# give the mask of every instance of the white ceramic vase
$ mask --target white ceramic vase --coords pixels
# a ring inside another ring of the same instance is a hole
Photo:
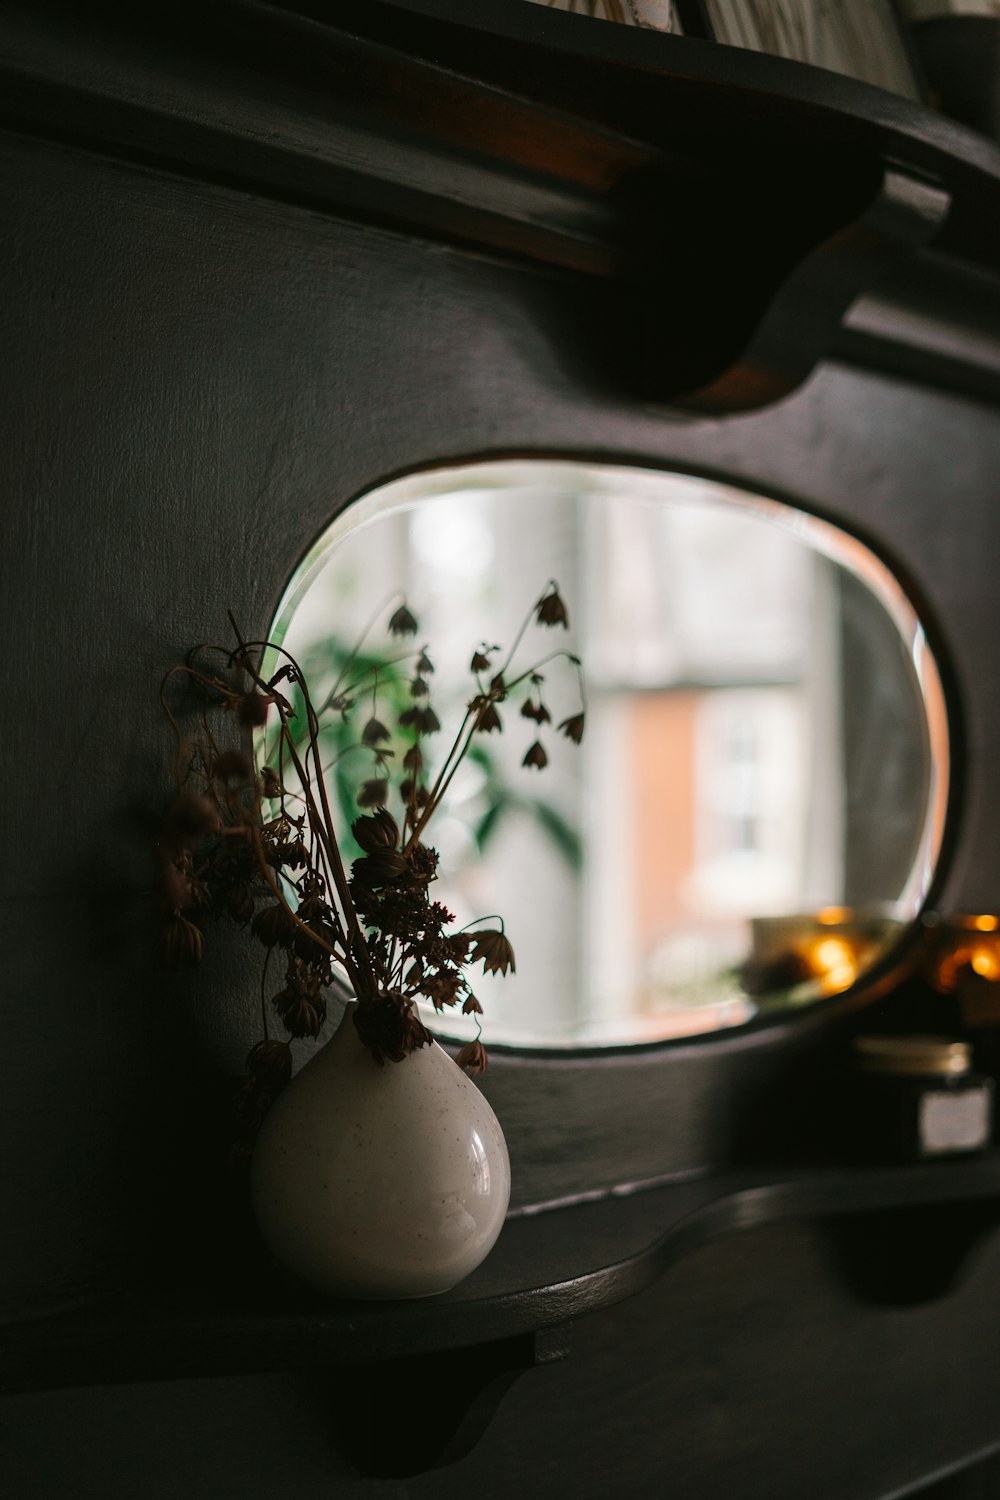
[[[251,1165],[253,1206],[263,1238],[277,1259],[307,1284],[326,1295],[365,1298],[419,1298],[449,1290],[482,1262],[500,1233],[509,1200],[510,1172],[506,1144],[495,1115],[479,1089],[436,1042],[380,1068],[357,1035],[350,1006],[334,1036],[281,1093],[264,1122]]]

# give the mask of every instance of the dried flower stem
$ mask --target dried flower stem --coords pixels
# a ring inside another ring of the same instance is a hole
[[[312,788],[313,782],[297,752],[282,715],[282,737],[299,780],[308,811],[310,824],[315,830],[339,898],[341,918],[350,936],[350,943],[341,956],[356,993],[377,994],[378,985],[367,946],[356,914],[336,837],[323,774],[314,777],[319,789],[320,804],[318,808]],[[294,657],[282,646],[277,649],[293,667],[306,709],[310,748],[315,756],[320,727],[305,677]],[[273,692],[248,657],[249,649],[266,649],[270,642],[254,642],[247,644],[240,642],[241,663],[257,686]],[[240,639],[236,621],[229,614],[234,631]]]

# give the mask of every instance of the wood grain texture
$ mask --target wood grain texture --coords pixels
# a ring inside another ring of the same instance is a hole
[[[569,1359],[528,1373],[511,1389],[473,1455],[449,1469],[389,1484],[360,1479],[335,1451],[328,1418],[337,1383],[317,1377],[251,1376],[6,1398],[5,1472],[23,1500],[62,1500],[82,1494],[129,1500],[139,1486],[153,1500],[233,1494],[264,1500],[278,1491],[302,1500],[382,1494],[413,1500],[464,1500],[472,1490],[491,1499],[517,1494],[555,1500],[570,1487],[585,1500],[651,1500],[664,1493],[681,1500],[737,1494],[756,1500],[885,1500],[995,1446],[998,1385],[993,1287],[1000,1268],[1000,1242],[986,1247],[963,1294],[921,1310],[888,1311],[862,1307],[831,1273],[826,1236],[809,1226],[772,1227],[708,1245],[641,1297],[577,1322]],[[414,1421],[425,1402],[445,1400],[447,1391],[416,1389]]]
[[[430,221],[426,204],[443,202],[456,142],[422,143],[421,208],[379,217],[380,188],[351,200],[340,168],[305,163],[329,122],[305,119],[318,86],[295,70],[278,94],[290,113],[275,151],[226,114],[261,47],[238,36],[221,124],[184,113],[211,91],[212,63],[184,82],[198,44],[192,9],[182,7],[146,60],[182,63],[174,114],[143,75],[125,111],[134,47],[113,30],[87,83],[25,76],[2,137],[5,525],[0,584],[10,623],[2,684],[9,786],[0,942],[2,1019],[0,1201],[12,1205],[0,1250],[0,1316],[46,1314],[151,1279],[221,1270],[233,1248],[210,1209],[222,1172],[211,1073],[237,1070],[255,1030],[256,978],[244,944],[222,940],[194,979],[165,982],[150,970],[149,844],[166,787],[169,750],[154,691],[161,672],[195,640],[220,635],[230,607],[250,631],[265,629],[289,574],[314,538],[357,494],[413,468],[495,455],[552,454],[681,469],[791,500],[856,532],[895,568],[924,613],[946,672],[954,719],[956,775],[946,862],[934,896],[945,909],[996,908],[1000,707],[996,692],[999,426],[976,369],[995,360],[998,153],[989,143],[847,81],[803,83],[791,64],[717,56],[692,41],[640,58],[641,32],[592,44],[572,17],[491,0],[458,24],[442,0],[391,6],[371,1],[365,37],[467,72],[496,95],[494,121],[506,131],[517,98],[569,114],[586,94],[588,146],[562,119],[562,166],[521,190],[506,146],[458,193],[461,224]],[[392,1494],[518,1493],[529,1463],[534,1496],[575,1488],[581,1495],[757,1495],[862,1500],[892,1494],[996,1444],[995,1242],[963,1287],[937,1305],[900,1312],[862,1306],[839,1278],[826,1236],[786,1225],[702,1249],[628,1304],[593,1315],[570,1362],[524,1376],[471,1464]],[[753,86],[762,150],[799,122],[822,152],[915,143],[910,166],[947,164],[956,208],[934,245],[950,295],[933,272],[870,293],[867,324],[785,401],[738,417],[697,418],[636,398],[621,362],[596,360],[590,326],[607,276],[604,201],[618,161],[678,147],[695,111],[707,130],[721,94]],[[735,1166],[824,1131],[814,1080],[853,1018],[837,1004],[793,1024],[588,1060],[497,1053],[485,1084],[508,1134],[521,1206],[671,1172]],[[17,1495],[79,1496],[82,1453],[95,1495],[364,1494],[326,1441],[322,1389],[274,1377],[11,1399],[7,1459]],[[935,308],[937,354],[886,366],[878,306],[900,319]],[[215,21],[241,16],[268,29],[279,7],[214,7]],[[499,245],[485,219],[514,223],[523,209],[527,226],[516,247]],[[562,254],[595,204],[582,239],[602,252],[583,266]],[[138,119],[146,132],[130,157],[119,133]],[[580,189],[560,198],[571,157]],[[221,135],[245,140],[213,159]]]

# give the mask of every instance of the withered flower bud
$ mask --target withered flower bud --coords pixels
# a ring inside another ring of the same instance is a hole
[[[307,862],[307,852],[301,838],[282,842],[275,850],[273,863],[283,867],[295,870],[305,867]]]
[[[357,795],[357,805],[362,808],[383,807],[388,797],[389,791],[389,780],[382,778],[373,778],[364,782]]]
[[[441,1011],[444,1007],[453,1005],[457,1000],[462,984],[461,975],[454,969],[442,968],[423,983],[422,989],[426,997],[431,1000],[436,1010]]]
[[[566,629],[569,625],[568,612],[556,585],[553,584],[551,590],[540,599],[536,607],[536,616],[538,623],[548,626],[562,625]]]
[[[226,891],[224,901],[225,907],[231,918],[240,925],[244,925],[252,919],[254,912],[254,899],[251,887],[248,883],[240,881],[230,885]]]
[[[370,748],[390,738],[390,732],[383,723],[373,716],[365,725],[361,737],[362,744]]]
[[[415,958],[406,973],[405,977],[405,981],[408,986],[413,987],[418,985],[422,979],[424,974],[424,966],[422,962],[419,958]]]
[[[305,926],[296,926],[295,934],[292,943],[292,949],[298,957],[307,962],[321,962],[327,949],[335,946],[338,934],[333,926],[314,916]]]
[[[377,1063],[382,1066],[386,1060],[401,1061],[407,1055],[408,1019],[412,1007],[401,993],[384,991],[357,1005],[354,1010],[353,1023],[362,1041],[369,1049]]]
[[[432,734],[438,732],[442,726],[433,708],[427,706],[420,711],[419,725],[418,726],[421,733],[426,734]]]
[[[189,875],[173,861],[158,861],[154,879],[158,898],[162,906],[167,912],[176,913],[189,904],[190,894]]]
[[[177,912],[167,918],[157,940],[154,950],[154,956],[159,966],[174,970],[198,965],[202,957],[204,944],[203,934],[196,925]]]
[[[393,614],[388,623],[388,629],[391,634],[399,636],[415,634],[418,628],[418,623],[416,619],[404,603]]]
[[[473,935],[469,933],[455,933],[446,938],[449,956],[454,963],[461,965],[467,960],[468,953],[473,941]]]
[[[267,696],[255,691],[251,691],[240,698],[237,705],[237,714],[241,724],[249,728],[262,728],[266,722],[268,709],[273,700],[272,696]]]
[[[280,780],[276,772],[270,767],[264,767],[261,772],[262,792],[265,797],[271,799],[279,797],[282,789]]]
[[[418,745],[414,744],[407,751],[403,758],[402,764],[404,769],[410,772],[418,772],[423,768],[424,758],[422,753]]]
[[[291,1046],[286,1042],[268,1039],[257,1043],[248,1055],[246,1062],[247,1072],[254,1083],[266,1089],[272,1096],[278,1093],[290,1080],[292,1068]]]
[[[483,1012],[481,1004],[475,996],[470,993],[463,1004],[462,1009],[462,1014],[482,1014]]]
[[[473,655],[471,660],[470,667],[471,671],[477,673],[487,670],[490,664],[488,656],[478,649]]]
[[[408,857],[410,872],[413,878],[420,883],[427,883],[435,876],[439,860],[439,856],[436,850],[418,842],[411,847]]]
[[[314,1037],[318,1035],[325,1020],[326,1010],[325,1002],[317,995],[311,999],[299,994],[292,1002],[280,1010],[282,1022],[292,1037]]]
[[[383,808],[371,815],[357,818],[353,823],[351,831],[356,842],[365,853],[371,853],[377,849],[395,847],[399,839],[399,828],[392,816]]]
[[[425,806],[429,800],[429,792],[425,786],[417,784],[413,779],[407,778],[400,783],[399,792],[404,803],[408,806],[412,805],[419,808]]]
[[[581,712],[560,722],[558,726],[558,731],[563,734],[574,743],[580,744],[582,740],[585,726],[585,713]]]
[[[433,675],[435,669],[428,655],[425,647],[421,652],[416,664],[416,669],[417,673],[423,676]]]
[[[223,752],[216,758],[212,773],[215,778],[226,781],[249,781],[252,776],[252,769],[249,759],[240,751],[232,749]]]
[[[529,698],[523,705],[520,711],[521,715],[540,724],[551,722],[551,716],[548,710],[540,701],[536,704]]]
[[[410,688],[411,696],[415,698],[426,697],[429,692],[429,685],[422,676],[418,675],[411,680]]]
[[[472,1076],[485,1073],[489,1064],[486,1050],[481,1041],[477,1040],[463,1045],[456,1058],[457,1065]]]
[[[416,1010],[410,1006],[404,1014],[404,1050],[409,1053],[433,1042],[433,1037],[420,1020]]]
[[[536,740],[529,748],[522,760],[522,766],[543,769],[548,763],[548,757],[540,741]]]
[[[279,901],[262,908],[253,918],[251,926],[252,932],[265,947],[270,948],[277,946],[288,947],[294,937],[296,925],[290,911]]]
[[[411,727],[419,729],[423,710],[418,706],[414,705],[400,712],[397,721],[400,727]]]
[[[515,972],[515,960],[512,946],[503,932],[495,929],[489,929],[473,934],[473,949],[470,962],[483,961],[484,972],[505,974],[509,972]]]
[[[488,703],[481,711],[476,724],[476,731],[482,733],[502,732],[502,720],[494,704]]]
[[[385,847],[375,849],[364,857],[354,862],[352,866],[352,876],[360,886],[370,888],[381,886],[396,880],[408,870],[407,861],[400,852],[391,848]]]
[[[208,885],[205,881],[192,874],[188,880],[188,887],[186,909],[196,909],[208,907],[211,899]]]
[[[171,840],[188,845],[196,843],[208,834],[220,832],[222,825],[217,806],[208,795],[185,793],[176,800],[166,816],[166,831]]]

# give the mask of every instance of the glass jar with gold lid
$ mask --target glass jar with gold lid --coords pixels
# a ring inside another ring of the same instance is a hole
[[[860,1086],[861,1122],[867,1151],[896,1160],[916,1161],[982,1151],[991,1143],[993,1131],[993,1080],[973,1069],[970,1043],[937,1035],[860,1035],[854,1039],[854,1055]]]

